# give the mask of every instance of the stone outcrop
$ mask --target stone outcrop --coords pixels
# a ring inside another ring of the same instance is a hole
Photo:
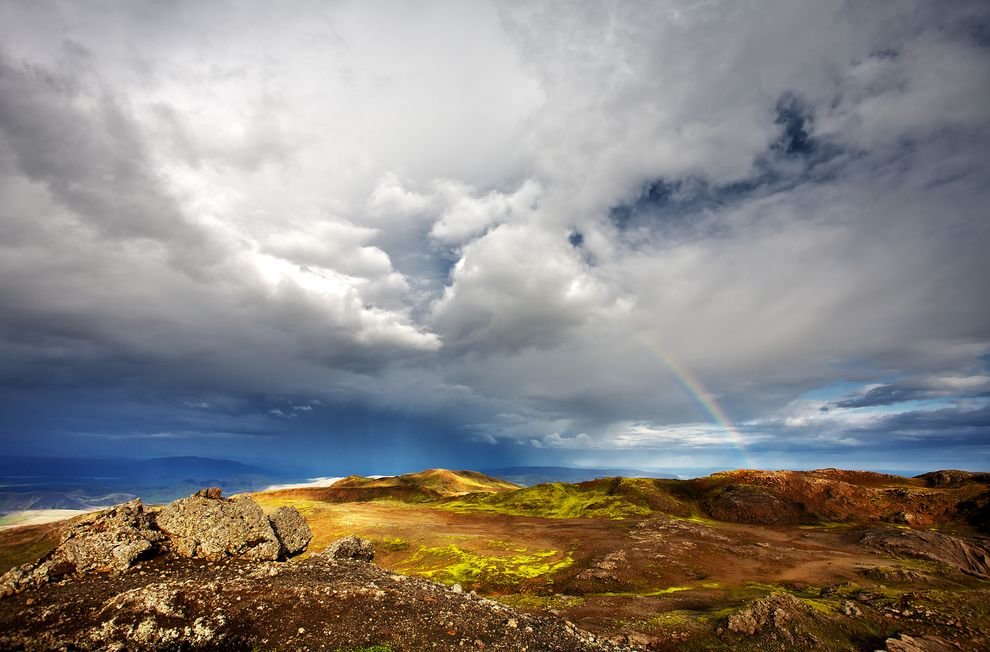
[[[755,638],[759,643],[759,649],[779,651],[827,649],[827,647],[816,632],[820,631],[821,617],[799,599],[788,593],[773,593],[765,597],[751,602],[748,606],[729,616],[726,623],[726,635],[737,642],[741,639]]]
[[[883,529],[869,531],[861,538],[861,543],[876,550],[895,557],[909,557],[926,560],[949,566],[966,574],[985,579],[990,579],[990,553],[985,549],[958,537],[930,531],[903,529]]]
[[[160,556],[116,577],[88,573],[63,584],[50,584],[27,593],[0,600],[0,650],[36,652],[52,650],[126,650],[132,652],[168,650],[345,650],[368,649],[509,652],[525,650],[549,652],[632,652],[626,646],[603,640],[556,616],[544,613],[534,615],[423,579],[397,575],[372,564],[317,555],[289,564],[233,559],[218,563]]]
[[[269,522],[281,546],[281,556],[294,556],[304,551],[312,538],[312,532],[302,515],[293,507],[281,507],[269,516]]]
[[[155,527],[152,513],[146,510],[139,498],[90,516],[68,528],[63,534],[57,547],[34,564],[28,564],[11,570],[0,579],[0,590],[5,596],[32,585],[40,585],[70,574],[97,571],[125,571],[139,560],[156,554],[164,537]]]
[[[792,615],[795,610],[803,609],[803,605],[795,598],[788,594],[778,593],[754,602],[744,609],[728,617],[727,628],[730,632],[751,636],[759,632],[767,630],[786,629],[792,619]]]
[[[124,572],[143,559],[156,556],[167,549],[178,556],[214,560],[235,557],[264,561],[283,559],[304,551],[312,537],[310,529],[295,508],[283,507],[269,518],[256,503],[248,498],[228,500],[221,497],[219,489],[206,489],[188,498],[176,501],[164,508],[147,508],[137,499],[84,518],[70,526],[64,533],[55,549],[35,563],[14,568],[0,578],[0,595],[11,595],[31,586],[38,586],[68,575],[95,572]]]
[[[375,553],[373,544],[370,541],[353,536],[349,536],[332,542],[321,554],[324,556],[334,559],[351,559],[365,561],[373,561]]]
[[[248,498],[225,499],[221,497],[208,497],[198,494],[193,496],[175,501],[164,508],[157,516],[157,525],[168,537],[171,550],[181,556],[216,561],[227,557],[240,556],[254,560],[277,560],[282,547],[268,519],[259,505]]]

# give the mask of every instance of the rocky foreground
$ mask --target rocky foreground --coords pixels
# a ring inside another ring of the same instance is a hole
[[[212,489],[162,508],[149,508],[134,500],[89,517],[66,530],[58,547],[37,562],[16,568],[0,578],[0,649],[156,650],[161,649],[308,649],[345,650],[388,643],[393,650],[506,650],[589,651],[627,649],[584,632],[556,616],[528,616],[503,605],[444,585],[394,574],[369,563],[375,552],[367,543],[351,536],[306,559],[285,561],[305,550],[312,533],[295,508],[284,508],[268,516],[251,499],[226,500]]]

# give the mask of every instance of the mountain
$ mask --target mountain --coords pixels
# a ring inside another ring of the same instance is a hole
[[[677,476],[668,474],[634,469],[608,468],[585,468],[550,466],[516,466],[487,470],[483,473],[520,485],[529,486],[543,483],[556,482],[574,483],[594,480],[599,478],[620,476],[627,477],[673,478]]]
[[[150,502],[166,502],[206,486],[218,486],[229,492],[255,491],[285,478],[266,469],[230,460],[199,457],[167,457],[138,460],[122,458],[53,458],[12,456],[0,458],[0,512],[29,509],[86,509],[110,504],[138,496]]]

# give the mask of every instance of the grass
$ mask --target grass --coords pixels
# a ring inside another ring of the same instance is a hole
[[[498,588],[518,587],[522,583],[543,578],[548,584],[556,572],[573,564],[573,559],[569,553],[565,555],[555,550],[528,552],[505,556],[485,556],[452,544],[434,547],[420,546],[416,552],[397,566],[396,571],[418,576],[448,584],[457,584]]]
[[[632,503],[626,496],[610,495],[596,487],[558,483],[547,483],[514,491],[496,494],[472,494],[437,505],[442,508],[464,513],[481,512],[550,518],[568,518],[591,517],[618,519],[632,518],[648,516],[651,512],[650,508]]]
[[[57,542],[54,540],[39,540],[16,546],[4,546],[0,551],[0,575],[14,567],[35,562],[48,553],[55,547]]]
[[[409,547],[409,543],[405,540],[399,537],[391,536],[385,536],[380,538],[372,539],[372,541],[375,546],[376,550],[398,552],[405,550]]]

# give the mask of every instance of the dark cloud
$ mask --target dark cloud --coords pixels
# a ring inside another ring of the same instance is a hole
[[[871,388],[861,395],[836,402],[835,406],[843,408],[855,408],[891,405],[909,401],[918,401],[942,398],[983,398],[990,397],[990,380],[986,377],[978,377],[971,383],[953,383],[951,379],[911,379]]]
[[[989,18],[985,2],[906,3],[650,6],[575,4],[563,10],[527,3],[422,6],[398,12],[374,3],[336,6],[303,2],[281,9],[262,2],[85,7],[71,2],[1,4],[0,14],[0,435],[9,449],[82,452],[123,447],[136,452],[310,456],[309,451],[358,465],[374,454],[393,468],[499,460],[640,466],[799,465],[807,459],[882,459],[882,447],[923,449],[942,460],[986,459],[986,356],[990,350],[989,257],[990,53],[982,36]],[[805,398],[841,382],[845,394]]]

